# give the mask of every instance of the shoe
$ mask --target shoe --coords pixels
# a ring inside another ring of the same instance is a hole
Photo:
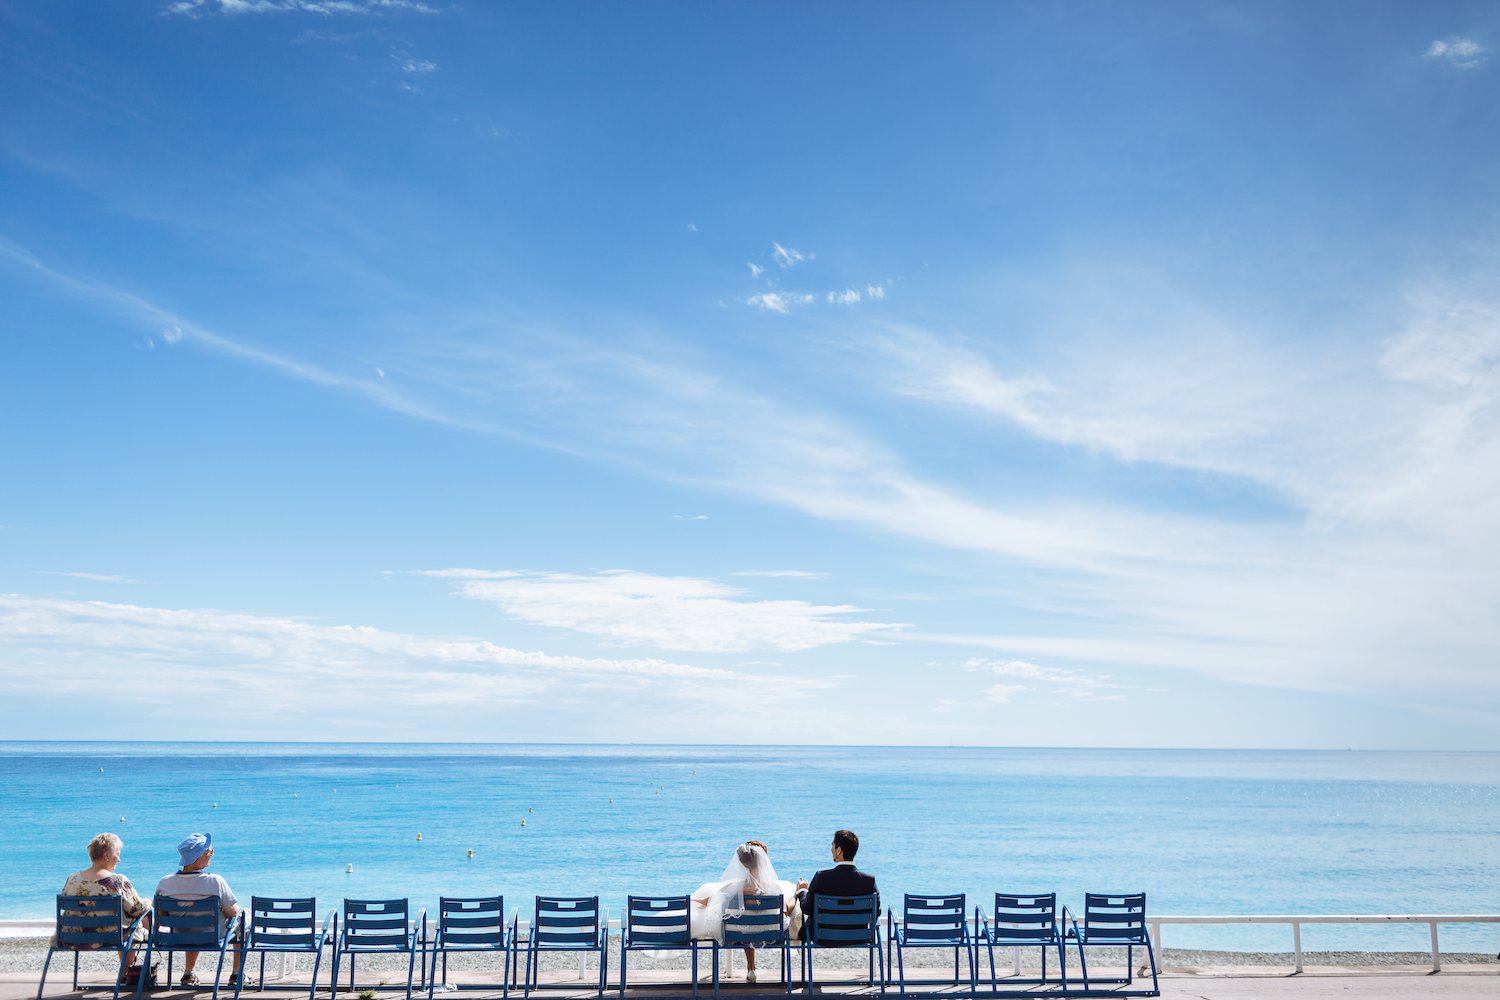
[[[757,975],[756,970],[752,969],[747,971],[746,976],[746,983],[757,983]]]
[[[194,972],[189,971],[182,974],[180,981],[180,985],[185,987],[188,986],[197,986],[201,982]]]
[[[226,982],[226,987],[231,988],[238,988],[241,986],[243,974],[242,972],[232,972]]]

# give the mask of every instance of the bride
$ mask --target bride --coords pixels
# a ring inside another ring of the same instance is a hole
[[[743,899],[744,895],[781,895],[783,913],[789,913],[795,898],[795,884],[779,879],[769,859],[767,845],[758,841],[748,841],[736,849],[720,880],[702,885],[691,895],[690,922],[692,936],[697,939],[712,939],[723,942],[723,917],[740,915],[744,908]],[[756,966],[754,949],[746,947],[747,981],[756,983]]]

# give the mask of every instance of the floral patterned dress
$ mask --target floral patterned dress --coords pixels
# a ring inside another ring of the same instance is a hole
[[[60,895],[73,896],[122,896],[122,907],[127,923],[134,920],[148,911],[150,905],[142,900],[127,877],[118,873],[113,873],[96,880],[85,878],[86,872],[74,872],[67,880]],[[133,945],[144,947],[149,936],[149,929],[144,922],[135,929]],[[94,950],[107,946],[103,944],[84,945],[85,950]],[[55,933],[51,943],[56,944]]]

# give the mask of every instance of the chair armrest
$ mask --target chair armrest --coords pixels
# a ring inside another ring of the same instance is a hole
[[[1083,937],[1078,930],[1076,915],[1072,913],[1068,907],[1064,906],[1062,913],[1062,920],[1065,938],[1071,938],[1077,941],[1083,941]],[[1071,924],[1071,932],[1066,928]]]
[[[317,950],[321,951],[322,947],[330,941],[331,936],[336,938],[337,928],[337,911],[331,908],[325,916],[320,930],[315,940]],[[332,935],[330,935],[330,926],[332,926]]]
[[[987,942],[991,940],[989,922],[981,907],[976,905],[975,910],[975,931],[976,941],[981,939]],[[983,928],[981,937],[981,927]]]
[[[150,913],[149,909],[135,919],[124,932],[121,943],[122,947],[128,948],[133,940],[137,929]]]

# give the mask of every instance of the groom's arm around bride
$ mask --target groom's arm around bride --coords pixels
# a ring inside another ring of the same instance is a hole
[[[815,900],[819,895],[838,896],[872,895],[878,893],[875,877],[856,868],[853,861],[859,847],[859,838],[851,830],[840,830],[834,833],[831,849],[835,867],[817,872],[810,883],[799,879],[797,887],[798,905],[805,917],[799,939],[806,940],[807,926],[813,914]]]

